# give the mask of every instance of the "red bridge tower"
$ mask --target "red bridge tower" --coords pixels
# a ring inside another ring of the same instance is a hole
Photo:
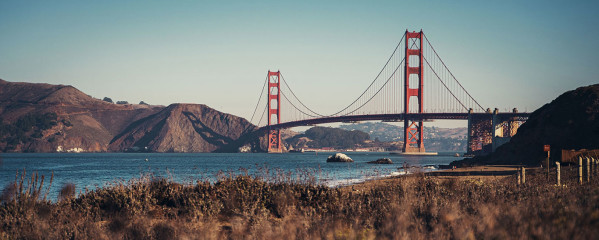
[[[409,117],[410,113],[410,100],[413,96],[417,98],[418,106],[417,112],[413,113],[423,113],[423,70],[422,66],[423,62],[423,55],[422,51],[423,41],[423,32],[408,32],[406,29],[405,38],[405,54],[404,97],[404,111],[405,115],[404,124],[404,143],[403,152],[425,152],[423,141],[423,122],[421,118],[415,121]],[[418,62],[417,66],[411,66]],[[416,40],[409,41],[414,38]],[[417,46],[417,48],[411,48]]]
[[[280,71],[274,72],[268,71],[268,125],[279,124],[280,122]],[[268,128],[268,153],[282,153],[280,133],[280,129],[272,129]],[[273,120],[273,116],[276,116],[276,120]],[[273,101],[277,101],[274,104]]]

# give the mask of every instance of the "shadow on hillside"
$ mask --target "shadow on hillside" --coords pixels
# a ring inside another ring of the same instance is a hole
[[[188,120],[191,122],[194,129],[204,140],[213,145],[217,146],[218,149],[233,142],[234,140],[230,138],[220,134],[208,127],[194,114],[186,111],[182,113],[188,118]]]

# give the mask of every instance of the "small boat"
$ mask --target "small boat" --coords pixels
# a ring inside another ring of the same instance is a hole
[[[148,158],[145,158],[145,161],[148,162],[149,161]]]
[[[460,154],[459,153],[455,153],[454,156],[456,157],[460,157]]]

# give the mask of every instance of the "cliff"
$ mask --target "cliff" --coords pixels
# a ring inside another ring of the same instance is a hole
[[[455,162],[451,165],[492,164],[516,164],[539,165],[546,155],[543,151],[543,145],[547,144],[551,146],[552,161],[559,161],[561,149],[599,149],[599,84],[589,86],[581,87],[562,94],[550,103],[546,104],[532,113],[528,121],[519,128],[517,134],[507,143],[498,148],[495,153],[485,157],[478,157]]]

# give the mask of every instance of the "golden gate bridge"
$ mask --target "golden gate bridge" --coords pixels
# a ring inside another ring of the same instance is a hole
[[[468,92],[446,65],[423,32],[411,32],[407,30],[382,68],[364,91],[355,100],[336,112],[328,114],[318,113],[301,101],[293,91],[281,72],[268,71],[259,99],[250,121],[260,127],[258,131],[268,133],[268,152],[282,152],[281,129],[327,123],[342,122],[375,121],[374,120],[404,122],[403,152],[416,154],[425,153],[423,130],[424,122],[437,119],[468,120],[468,137],[467,154],[483,155],[490,153],[516,133],[518,127],[528,119],[529,113],[519,113],[515,107],[512,112],[500,112],[496,109],[483,108]]]

